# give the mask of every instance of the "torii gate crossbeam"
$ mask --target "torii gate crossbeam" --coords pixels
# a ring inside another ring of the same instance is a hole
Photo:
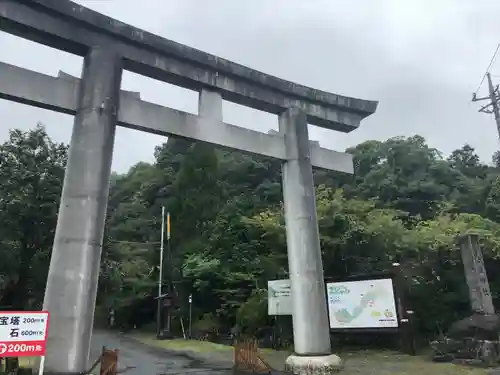
[[[82,80],[62,74],[56,78],[0,62],[0,98],[76,115],[74,123],[44,303],[51,315],[46,367],[48,374],[79,374],[86,370],[89,353],[109,186],[115,129],[120,125],[158,134],[179,136],[242,151],[283,159],[283,187],[290,277],[293,296],[293,318],[295,353],[287,359],[287,365],[294,372],[317,370],[321,372],[338,367],[340,359],[331,353],[328,319],[312,174],[312,166],[352,173],[352,156],[320,148],[318,143],[309,141],[307,123],[342,132],[355,131],[362,119],[375,112],[377,103],[333,94],[292,83],[140,30],[66,0],[0,0],[0,30],[84,57]],[[142,101],[138,94],[120,90],[123,69],[200,92],[199,112],[197,116]],[[222,122],[222,99],[279,115],[279,133],[263,134]]]

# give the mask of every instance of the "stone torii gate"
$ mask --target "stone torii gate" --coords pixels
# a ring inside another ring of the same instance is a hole
[[[47,372],[59,374],[80,374],[87,366],[93,322],[115,131],[117,125],[166,136],[178,136],[223,147],[276,158],[283,161],[283,185],[290,278],[293,292],[293,322],[295,353],[287,359],[287,365],[297,373],[304,366],[321,370],[338,367],[340,360],[331,351],[328,318],[313,185],[312,166],[349,173],[353,173],[352,156],[328,150],[308,140],[308,123],[341,132],[350,132],[358,127],[362,119],[375,112],[378,103],[328,93],[276,78],[133,27],[66,0],[0,0],[0,30],[55,48],[84,57],[82,80],[61,73],[57,78],[0,62],[0,98],[74,115],[73,130],[43,308],[50,310],[51,318],[46,365]],[[138,94],[120,90],[123,69],[199,92],[199,115],[194,115],[143,101]],[[222,99],[279,115],[279,132],[265,134],[222,122]]]

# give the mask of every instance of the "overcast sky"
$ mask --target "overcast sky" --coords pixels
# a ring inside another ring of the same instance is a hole
[[[499,146],[494,120],[491,116],[477,112],[478,103],[470,103],[471,94],[476,88],[500,39],[500,0],[192,0],[77,0],[80,4],[156,34],[294,82],[345,95],[380,101],[378,111],[363,122],[359,129],[349,134],[338,133],[311,127],[310,138],[319,140],[324,147],[340,150],[368,139],[382,140],[395,136],[419,134],[425,137],[431,146],[436,147],[446,154],[468,142],[475,148],[483,160],[489,163],[492,154]],[[80,77],[82,59],[0,32],[0,60],[44,73],[56,75],[59,69]],[[7,138],[9,128],[29,129],[41,121],[55,140],[69,142],[72,122],[71,117],[0,100],[0,142]],[[198,110],[196,93],[125,72],[122,89],[140,91],[143,99],[194,113]],[[120,128],[117,134],[113,164],[114,171],[123,172],[138,161],[152,161],[154,147],[166,138]],[[263,131],[277,128],[277,117],[225,102],[224,121]],[[492,71],[500,84],[500,59]]]

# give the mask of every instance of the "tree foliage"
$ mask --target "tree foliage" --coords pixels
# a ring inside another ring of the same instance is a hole
[[[172,218],[171,254],[167,259],[163,275],[175,281],[175,293],[180,309],[177,315],[187,317],[188,295],[193,294],[193,315],[200,330],[240,328],[256,332],[270,324],[266,307],[267,280],[287,277],[286,240],[282,205],[280,163],[274,160],[219,150],[208,145],[177,139],[170,139],[155,149],[155,163],[138,163],[126,173],[112,175],[99,289],[98,305],[104,309],[115,308],[120,326],[147,325],[153,322],[160,247],[161,207],[165,206]],[[328,171],[315,171],[317,207],[325,277],[341,277],[389,270],[395,261],[401,264],[421,331],[431,334],[468,313],[468,300],[464,275],[456,240],[457,236],[472,230],[480,234],[492,291],[496,298],[500,292],[500,275],[493,271],[500,266],[500,183],[498,155],[493,155],[493,165],[482,164],[472,147],[466,145],[445,157],[419,136],[392,138],[386,141],[367,141],[347,151],[354,155],[355,175],[350,176]],[[0,148],[0,275],[1,305],[16,308],[40,305],[54,233],[66,159],[66,146],[52,142],[40,125],[30,132],[11,131],[10,137]]]
[[[37,287],[45,282],[55,228],[66,159],[66,145],[54,143],[48,136],[43,127],[39,125],[34,130],[27,132],[16,130],[10,132],[9,140],[0,146],[0,258],[0,286],[3,290],[1,304],[18,308],[38,304],[43,296],[43,290]]]

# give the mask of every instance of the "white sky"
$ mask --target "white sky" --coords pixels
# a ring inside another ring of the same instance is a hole
[[[311,138],[319,140],[324,147],[340,150],[368,139],[383,140],[393,136],[420,134],[432,145],[447,154],[465,143],[471,144],[485,162],[490,162],[492,154],[499,146],[494,120],[491,116],[477,112],[478,104],[470,102],[471,94],[476,88],[500,39],[500,0],[251,0],[78,0],[80,4],[164,37],[298,83],[341,94],[380,101],[378,111],[362,123],[359,129],[349,134],[345,134],[312,128]],[[34,70],[55,75],[60,70],[79,76],[82,59],[0,32],[0,60]],[[6,139],[9,128],[29,129],[41,121],[55,140],[69,142],[72,121],[71,117],[0,100],[0,142]],[[122,89],[140,91],[143,99],[190,112],[197,111],[197,93],[125,72]],[[120,128],[117,134],[113,165],[115,171],[123,172],[138,161],[152,161],[154,147],[166,138]],[[275,116],[225,102],[224,121],[267,132],[271,128],[277,129],[277,120]],[[500,84],[500,60],[491,72]]]

